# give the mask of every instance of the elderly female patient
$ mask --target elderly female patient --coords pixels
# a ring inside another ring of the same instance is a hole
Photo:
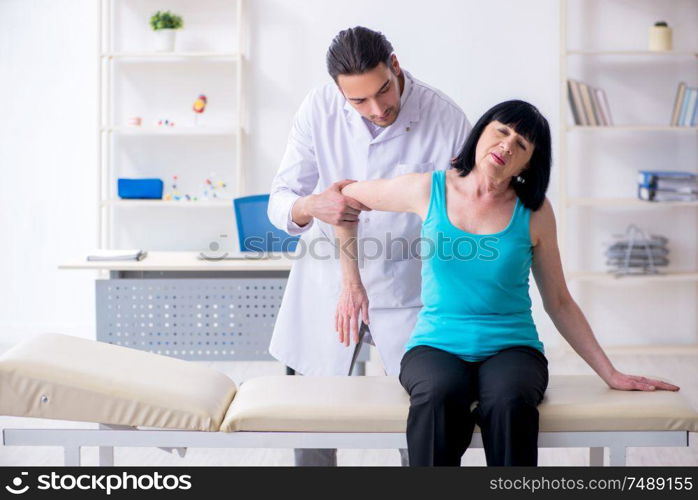
[[[417,213],[423,221],[421,240],[423,306],[401,362],[400,381],[410,396],[407,435],[410,465],[458,465],[471,440],[475,423],[480,426],[488,465],[537,465],[538,406],[548,385],[548,363],[531,314],[528,274],[532,270],[546,310],[560,333],[610,388],[622,390],[679,390],[678,386],[617,371],[598,343],[586,319],[566,288],[558,250],[553,209],[546,196],[551,166],[551,138],[547,120],[529,103],[514,100],[495,105],[477,122],[458,157],[453,160],[452,169],[351,183],[342,192],[374,210]],[[337,309],[336,323],[341,343],[357,342],[357,321],[368,322],[368,299],[361,282],[357,261],[356,227],[335,227],[343,251],[340,256],[344,284]]]

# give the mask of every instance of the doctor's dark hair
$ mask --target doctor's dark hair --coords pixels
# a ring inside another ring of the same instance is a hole
[[[452,162],[452,166],[458,171],[461,177],[467,176],[475,166],[475,156],[477,144],[486,126],[493,121],[498,121],[511,127],[519,134],[523,136],[535,146],[528,166],[520,175],[524,182],[520,182],[513,176],[510,184],[525,207],[535,211],[542,206],[549,183],[552,161],[550,128],[547,120],[536,107],[527,102],[520,100],[510,100],[498,104],[487,111],[477,122],[471,131],[460,153]]]
[[[336,83],[338,75],[360,75],[373,69],[382,62],[390,68],[390,57],[393,52],[393,47],[383,34],[360,26],[340,31],[332,41],[326,55],[327,70]]]

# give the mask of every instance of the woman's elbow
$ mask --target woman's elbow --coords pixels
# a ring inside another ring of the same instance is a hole
[[[545,300],[543,304],[546,312],[551,316],[552,316],[564,310],[572,304],[574,303],[574,300],[569,292],[566,292],[555,295],[555,297]]]

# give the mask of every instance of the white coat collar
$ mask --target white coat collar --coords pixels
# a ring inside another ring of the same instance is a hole
[[[362,119],[360,114],[356,111],[346,99],[344,105],[345,115],[351,126],[354,137],[358,140],[367,140],[373,144],[385,141],[409,132],[411,127],[411,123],[417,122],[420,117],[420,104],[414,91],[414,82],[410,73],[404,70],[405,82],[401,99],[401,109],[395,122],[389,126],[374,139]]]

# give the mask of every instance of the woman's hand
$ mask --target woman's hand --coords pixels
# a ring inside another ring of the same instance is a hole
[[[353,343],[358,343],[358,337],[359,327],[358,322],[359,314],[361,314],[362,321],[368,325],[369,321],[368,314],[368,298],[363,284],[359,282],[360,283],[344,284],[338,303],[335,316],[336,331],[338,331],[339,341],[348,347],[350,343],[350,336]]]
[[[612,389],[625,390],[635,390],[648,391],[661,390],[678,391],[679,387],[669,383],[654,379],[647,378],[642,376],[630,375],[615,371],[611,376],[607,383]]]

